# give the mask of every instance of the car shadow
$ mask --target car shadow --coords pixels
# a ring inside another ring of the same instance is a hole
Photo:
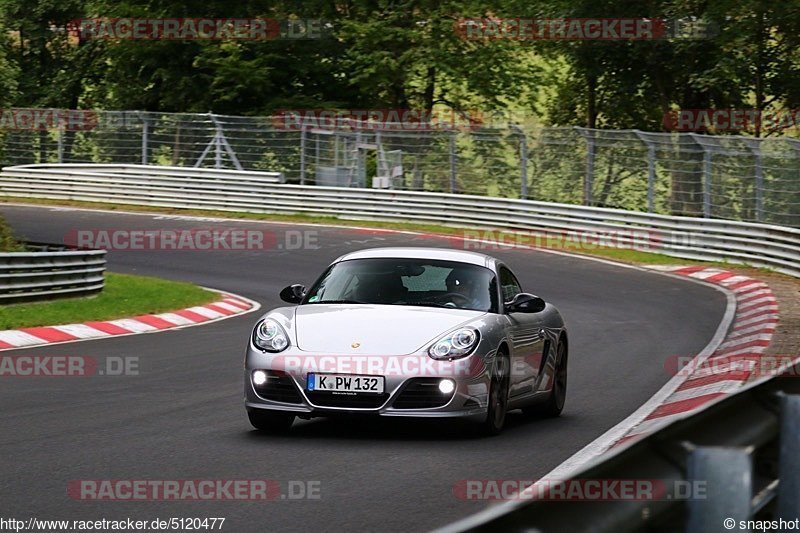
[[[478,425],[455,419],[437,419],[391,418],[352,416],[341,416],[326,418],[316,418],[309,420],[296,420],[289,432],[273,434],[252,429],[244,433],[245,437],[252,440],[297,439],[307,440],[316,439],[347,440],[384,440],[416,442],[474,440],[500,438],[504,435],[535,427],[550,430],[559,419],[538,419],[523,415],[519,410],[507,414],[506,424],[503,433],[495,438],[482,434]]]

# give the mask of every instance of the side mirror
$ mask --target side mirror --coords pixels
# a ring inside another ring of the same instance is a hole
[[[280,293],[280,298],[287,303],[291,303],[295,304],[299,303],[305,295],[306,290],[305,286],[298,284],[294,284],[284,288]]]
[[[545,309],[546,305],[545,301],[540,297],[527,293],[520,293],[515,296],[511,302],[506,302],[505,306],[507,313],[514,313],[518,312],[527,313],[537,313],[542,311]]]

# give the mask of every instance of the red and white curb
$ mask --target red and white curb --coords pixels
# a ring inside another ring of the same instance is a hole
[[[216,302],[165,313],[143,315],[106,321],[91,321],[87,323],[37,327],[0,331],[0,351],[54,344],[155,332],[190,327],[222,320],[256,311],[261,307],[259,303],[241,296],[220,292],[221,298]]]
[[[716,333],[705,349],[689,363],[690,372],[676,374],[649,400],[628,417],[580,450],[543,477],[547,479],[567,479],[601,457],[604,453],[619,449],[621,445],[659,429],[677,418],[688,416],[709,402],[738,390],[751,380],[758,377],[757,371],[743,372],[744,364],[737,364],[737,371],[730,374],[718,371],[719,367],[710,364],[714,358],[721,360],[720,366],[734,357],[756,364],[768,346],[777,324],[779,315],[777,301],[768,285],[761,281],[722,269],[699,266],[659,266],[635,267],[660,272],[666,275],[684,277],[693,281],[710,285],[726,294],[728,303],[725,314]],[[706,370],[710,365],[715,371],[710,373]]]
[[[731,326],[724,339],[709,356],[698,355],[688,366],[688,371],[680,372],[683,378],[672,392],[661,400],[660,404],[648,414],[613,445],[618,446],[632,439],[654,431],[720,397],[735,392],[752,379],[761,377],[760,361],[771,340],[779,319],[777,300],[768,285],[761,281],[723,269],[699,266],[653,266],[647,268],[690,278],[719,286],[733,295],[736,308]]]

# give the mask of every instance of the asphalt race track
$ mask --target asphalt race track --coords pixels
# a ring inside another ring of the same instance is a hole
[[[444,525],[487,506],[488,502],[461,501],[453,495],[453,484],[464,479],[537,479],[635,410],[670,378],[663,365],[669,356],[699,353],[712,337],[725,311],[725,295],[711,288],[664,276],[577,258],[522,250],[487,251],[504,259],[520,278],[523,288],[557,304],[570,328],[569,390],[564,415],[556,420],[528,421],[518,411],[509,415],[506,431],[497,438],[477,438],[459,425],[398,420],[350,421],[321,419],[297,421],[290,436],[264,436],[250,429],[242,403],[242,357],[248,334],[259,313],[183,330],[6,352],[1,355],[139,356],[139,376],[74,378],[0,378],[0,505],[6,517],[53,519],[168,519],[172,517],[226,517],[225,532],[300,529],[310,531],[421,531]],[[329,262],[348,250],[389,245],[443,246],[447,241],[402,234],[372,233],[351,229],[194,220],[33,207],[2,206],[1,211],[18,234],[32,241],[61,242],[71,229],[136,229],[246,227],[278,232],[281,243],[284,230],[315,230],[318,249],[251,251],[116,251],[108,253],[110,271],[154,275],[228,290],[261,302],[265,310],[281,304],[277,292],[294,281],[309,285]],[[75,501],[66,494],[71,479],[259,479],[279,480],[285,493],[290,480],[320,481],[320,500],[249,502],[125,502]]]

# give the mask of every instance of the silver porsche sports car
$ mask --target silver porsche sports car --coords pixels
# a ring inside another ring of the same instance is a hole
[[[335,260],[310,288],[292,284],[281,291],[281,299],[295,305],[273,309],[259,319],[249,340],[245,361],[245,405],[252,426],[262,431],[286,431],[297,417],[306,418],[344,414],[414,417],[464,417],[477,422],[488,435],[501,432],[508,410],[520,408],[527,414],[558,417],[564,406],[567,381],[568,339],[564,322],[556,307],[524,291],[512,271],[496,258],[473,252],[431,248],[378,248],[349,253]]]

